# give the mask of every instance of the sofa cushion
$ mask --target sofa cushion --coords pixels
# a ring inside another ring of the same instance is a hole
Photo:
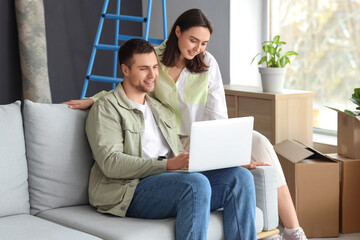
[[[0,217],[16,214],[29,213],[29,202],[27,165],[25,151],[25,145],[22,120],[20,105],[21,105],[20,100],[14,103],[6,105],[0,105]]]
[[[90,206],[79,206],[48,210],[38,214],[38,216],[47,220],[91,234],[107,240],[137,240],[141,239],[154,240],[175,240],[175,218],[161,219],[153,219],[123,218],[111,215],[98,213],[94,208]],[[207,240],[219,240],[224,239],[223,224],[223,216],[222,211],[215,211],[211,213]]]
[[[275,168],[264,166],[260,166],[250,171],[254,176],[256,195],[256,205],[261,211],[263,215],[263,227],[262,229],[266,231],[274,229],[279,225],[278,211],[277,192],[277,177]]]
[[[167,240],[175,239],[175,218],[161,219],[140,219],[125,217],[127,218],[122,218],[111,215],[98,213],[93,207],[84,205],[82,206],[77,206],[48,210],[38,214],[37,216],[44,219],[94,235],[106,240],[124,240],[151,239],[158,240],[162,239]],[[208,233],[208,240],[219,240],[224,239],[223,222],[223,212],[219,210],[211,212]],[[256,228],[257,232],[261,232],[263,228],[263,216],[261,210],[257,208],[256,211]],[[137,230],[141,228],[141,232]]]
[[[67,105],[57,104],[34,103],[26,99],[23,112],[25,132],[26,148],[29,172],[29,186],[31,213],[36,214],[41,211],[67,206],[86,204],[88,203],[88,196],[87,192],[89,173],[93,162],[90,149],[85,132],[85,123],[87,115],[87,111],[75,110],[69,109]]]
[[[1,239],[12,240],[26,239],[27,240],[49,240],[47,239],[56,240],[101,240],[94,236],[59,225],[42,219],[28,214],[21,214],[19,215],[9,216],[0,218],[0,233]]]

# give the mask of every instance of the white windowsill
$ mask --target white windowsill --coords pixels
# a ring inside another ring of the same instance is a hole
[[[332,146],[337,146],[337,133],[333,131],[327,131],[320,129],[318,129],[314,128],[313,135],[313,142],[316,143],[324,144]]]

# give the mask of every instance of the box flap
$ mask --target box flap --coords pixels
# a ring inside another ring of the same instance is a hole
[[[326,107],[335,111],[339,113],[344,114],[349,116],[354,117],[359,121],[360,121],[360,116],[354,116],[350,114],[345,112],[338,109],[327,106]]]
[[[326,107],[333,110],[337,112],[344,112],[340,110],[329,106],[324,106]]]
[[[274,146],[275,151],[282,156],[294,163],[296,163],[304,159],[308,158],[315,153],[306,149],[306,146],[298,142],[291,140],[284,140]]]

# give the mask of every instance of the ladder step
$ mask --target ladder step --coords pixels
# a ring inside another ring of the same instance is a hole
[[[120,46],[113,45],[103,44],[95,44],[95,48],[98,49],[103,50],[118,51],[120,47]]]
[[[135,16],[122,15],[110,14],[103,14],[103,17],[106,19],[120,20],[136,22],[146,22],[147,20],[147,18]]]
[[[122,81],[123,79],[121,78],[111,77],[95,75],[92,75],[88,76],[88,78],[90,81],[96,81],[112,83],[116,83],[116,84]]]
[[[127,41],[131,39],[136,38],[144,39],[144,37],[134,36],[129,35],[125,35],[119,34],[118,36],[118,40],[121,41]],[[163,39],[158,39],[152,38],[148,38],[148,42],[152,43],[153,44],[160,44],[165,40]]]

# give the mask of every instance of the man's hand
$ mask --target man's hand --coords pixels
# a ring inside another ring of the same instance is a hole
[[[69,108],[74,109],[79,109],[84,110],[90,107],[94,104],[94,101],[91,99],[86,99],[82,100],[72,100],[65,102],[60,103],[63,104],[67,104]]]
[[[245,168],[248,169],[256,169],[258,165],[259,166],[271,166],[270,164],[263,162],[252,162],[250,163],[251,164],[240,166]]]
[[[181,153],[177,156],[173,158],[167,160],[167,164],[166,169],[169,170],[173,170],[188,169],[189,165],[189,154],[188,152],[184,152],[182,153]]]

